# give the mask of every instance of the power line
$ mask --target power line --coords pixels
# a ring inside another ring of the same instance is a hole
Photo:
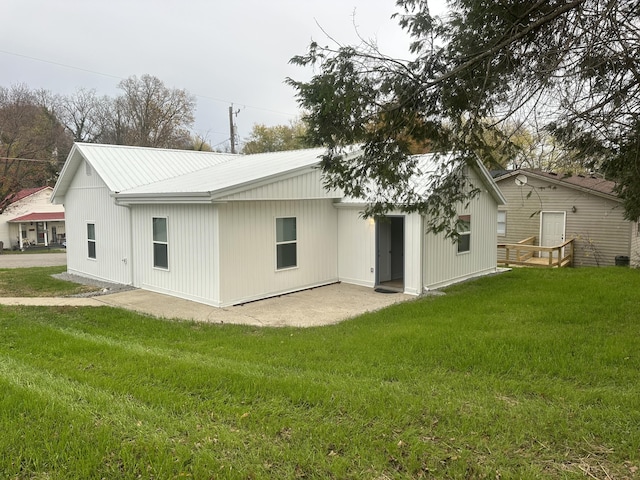
[[[125,78],[115,75],[84,68],[31,56],[7,51],[0,49],[0,53],[14,56],[57,66],[76,70],[120,80],[125,80]],[[292,117],[296,117],[296,114],[288,113],[261,107],[254,106],[243,104],[239,104],[246,108],[250,108],[256,110]],[[196,97],[223,103],[228,104],[235,103],[228,100],[200,94],[194,93]]]
[[[0,161],[23,161],[27,162],[44,163],[50,163],[57,162],[60,161],[55,159],[49,160],[35,159],[31,159],[16,157],[4,157],[0,156]]]

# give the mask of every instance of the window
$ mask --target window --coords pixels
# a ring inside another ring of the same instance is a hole
[[[276,218],[276,265],[278,270],[283,269],[297,267],[297,242],[296,217],[289,217],[287,218]]]
[[[458,217],[457,228],[458,235],[457,248],[458,253],[470,252],[471,221],[471,215],[462,215]]]
[[[167,223],[167,218],[158,218],[154,217],[152,220],[153,228],[153,266],[157,268],[168,269],[168,246]]]
[[[87,237],[88,253],[88,257],[92,259],[96,259],[96,244],[95,227],[95,223],[87,223]]]
[[[506,234],[506,222],[507,212],[505,211],[498,211],[497,214],[497,234],[500,236],[505,236]]]

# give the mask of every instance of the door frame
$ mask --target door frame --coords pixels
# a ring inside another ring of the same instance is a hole
[[[397,289],[404,292],[405,280],[405,265],[404,261],[406,244],[406,216],[402,215],[386,215],[375,219],[375,272],[374,287],[382,286],[386,282],[393,282],[393,286],[385,285],[385,288]],[[381,252],[381,235],[387,236],[388,248],[387,252]],[[388,266],[388,280],[386,276],[381,281],[381,265],[384,261]],[[398,269],[401,272],[399,277],[393,278]],[[401,246],[399,253],[397,248],[393,248],[394,245]]]
[[[566,226],[567,212],[558,210],[550,210],[548,211],[541,211],[540,214],[539,240],[539,246],[554,246],[552,245],[543,245],[543,235],[544,231],[543,227],[544,225],[544,214],[562,214],[562,231],[560,243],[564,242],[566,238]],[[538,254],[542,257],[548,257],[548,252],[541,252]],[[564,256],[564,248],[560,254],[560,255]]]

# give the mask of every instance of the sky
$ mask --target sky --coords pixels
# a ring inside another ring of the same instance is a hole
[[[362,38],[376,40],[382,52],[401,58],[407,58],[408,37],[391,17],[397,9],[393,0],[169,0],[0,0],[2,23],[0,30],[0,86],[7,87],[22,83],[33,89],[46,89],[55,94],[73,94],[78,88],[95,89],[98,95],[117,96],[120,92],[116,86],[122,79],[147,74],[158,77],[167,87],[183,89],[196,96],[197,108],[193,131],[218,148],[224,148],[229,139],[229,107],[233,104],[234,118],[240,140],[247,139],[254,124],[276,125],[287,124],[300,116],[294,89],[285,84],[285,79],[304,80],[311,78],[314,70],[288,64],[291,57],[305,53],[312,39],[323,45],[332,45],[332,38],[343,44],[358,44],[356,28]],[[445,0],[428,0],[433,13],[443,13]]]

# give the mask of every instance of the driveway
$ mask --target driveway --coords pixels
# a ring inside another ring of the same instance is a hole
[[[9,268],[23,268],[34,267],[57,266],[66,265],[66,252],[61,253],[26,253],[0,254],[0,269]]]
[[[222,324],[238,324],[277,327],[309,327],[333,324],[364,313],[377,310],[399,302],[415,299],[417,297],[400,293],[377,293],[371,288],[342,283],[338,283],[253,302],[238,306],[219,308],[139,289],[95,297],[91,299],[103,304],[128,309],[162,318],[172,318]]]

